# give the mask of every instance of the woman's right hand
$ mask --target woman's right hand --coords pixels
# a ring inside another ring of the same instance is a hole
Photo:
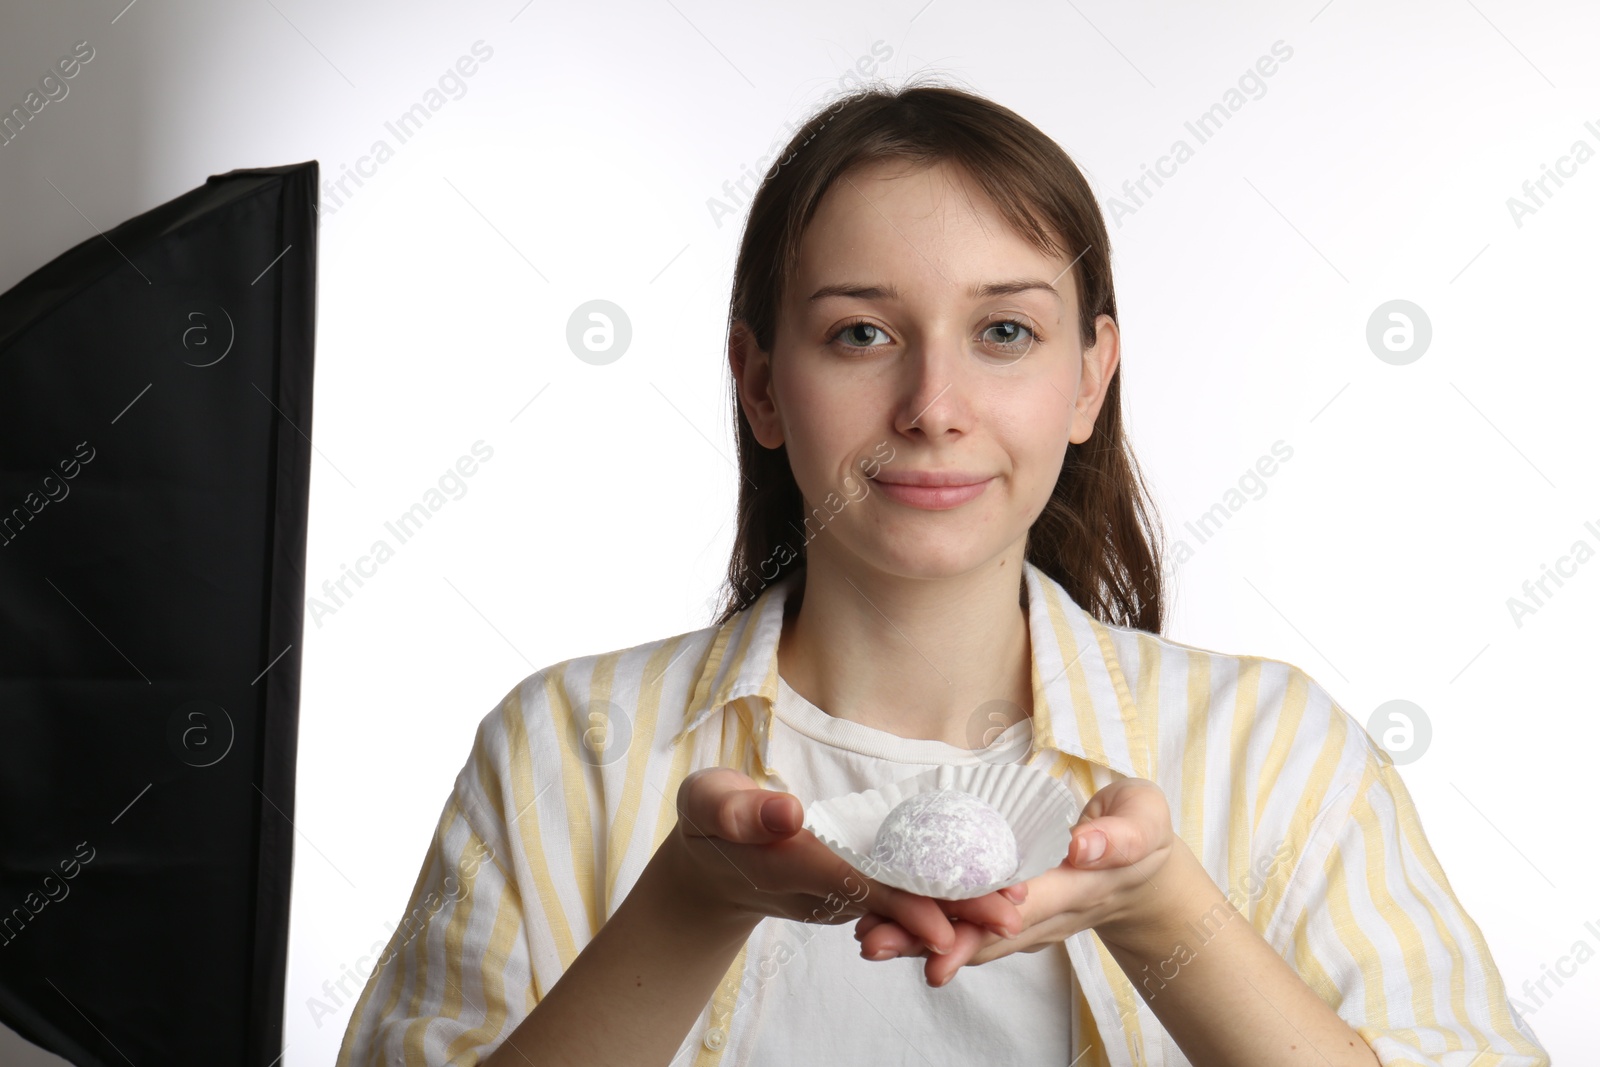
[[[954,917],[978,924],[1003,937],[1013,937],[1023,924],[1017,905],[1026,895],[1021,884],[965,900],[937,900],[874,881],[839,857],[803,827],[803,805],[794,794],[758,788],[747,775],[728,767],[707,767],[691,773],[682,781],[677,798],[678,821],[669,840],[682,862],[675,866],[680,904],[702,903],[708,916],[749,918],[751,925],[768,916],[833,925],[853,921],[870,912],[892,920],[935,952],[945,953],[955,944]]]

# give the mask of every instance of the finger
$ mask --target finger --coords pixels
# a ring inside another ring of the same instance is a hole
[[[843,893],[857,913],[876,913],[897,923],[920,942],[933,947],[935,951],[947,950],[954,940],[953,924],[937,900],[875,881],[836,855],[808,830],[771,846],[791,889],[824,897],[831,893]]]
[[[897,923],[886,921],[860,937],[862,957],[871,959],[881,952],[886,950],[897,956],[913,956],[930,954],[925,945]]]
[[[1071,866],[1084,869],[1104,869],[1130,866],[1147,857],[1152,851],[1151,838],[1143,826],[1129,818],[1115,815],[1108,815],[1074,827],[1067,860]]]
[[[869,880],[868,896],[860,903],[894,920],[913,937],[929,947],[935,953],[948,952],[955,942],[955,931],[952,921],[946,914],[942,902]]]
[[[879,925],[893,921],[881,915],[869,912],[857,920],[854,936],[858,941],[869,931]]]
[[[803,824],[803,804],[792,794],[757,788],[748,777],[730,768],[715,767],[701,769],[685,777],[678,794],[678,811],[683,820],[683,832],[690,836],[716,837],[736,843],[763,844],[793,836]]]
[[[1067,858],[1074,867],[1091,867],[1104,858],[1109,849],[1106,832],[1097,825],[1075,828],[1072,836]]]
[[[799,833],[803,823],[803,806],[793,794],[759,789],[748,776],[727,767],[703,768],[686,776],[679,790],[678,806],[685,835],[718,838],[741,844],[781,843],[787,854],[779,858],[794,876],[790,887],[823,895],[843,888],[857,905],[890,917],[936,952],[947,951],[954,942],[954,929],[937,901],[874,881],[834,854],[810,833]]]
[[[1113,783],[1096,793],[1085,806],[1081,817],[1074,827],[1067,860],[1073,867],[1106,868],[1133,865],[1146,858],[1172,836],[1170,807],[1160,787],[1145,779],[1127,778]]]
[[[948,954],[931,957],[925,967],[925,978],[930,985],[937,987],[946,985],[980,948],[992,941],[993,935],[970,923],[957,923],[955,945]]]
[[[1027,925],[1022,909],[998,892],[992,892],[978,897],[941,902],[947,913],[982,927],[1000,937],[1012,937]]]
[[[1027,882],[1021,882],[1003,888],[998,891],[1014,903],[1021,905],[1028,897],[1028,887]]]

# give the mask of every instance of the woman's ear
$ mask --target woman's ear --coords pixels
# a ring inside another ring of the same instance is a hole
[[[1096,344],[1083,350],[1079,387],[1074,400],[1074,410],[1069,438],[1070,443],[1080,444],[1088,440],[1118,364],[1120,352],[1120,338],[1117,326],[1111,316],[1102,314],[1096,320]]]
[[[730,366],[745,417],[755,438],[764,447],[775,450],[784,443],[782,422],[775,402],[770,355],[760,349],[751,330],[743,320],[735,320],[730,332],[729,345]]]

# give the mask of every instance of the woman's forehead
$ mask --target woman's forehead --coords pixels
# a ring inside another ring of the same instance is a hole
[[[914,164],[904,160],[885,160],[851,169],[838,177],[824,195],[798,244],[797,274],[808,296],[819,285],[841,284],[848,280],[832,275],[899,270],[903,272],[936,271],[953,278],[953,272],[1013,275],[1044,272],[1051,278],[1067,263],[1064,257],[1043,251],[1026,235],[1018,231],[963,168],[951,163]],[[985,277],[960,280],[963,286],[998,280]]]

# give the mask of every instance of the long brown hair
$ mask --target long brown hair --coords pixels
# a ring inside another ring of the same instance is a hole
[[[965,170],[1018,232],[1043,252],[1070,259],[1079,308],[1079,330],[1085,346],[1094,344],[1097,315],[1116,316],[1108,234],[1094,195],[1077,167],[1059,145],[1014,112],[980,96],[941,85],[913,85],[898,89],[876,86],[847,94],[813,115],[801,126],[759,186],[750,205],[735,267],[728,326],[742,320],[763,352],[772,352],[780,304],[797,271],[800,239],[828,188],[849,169],[886,159],[924,165],[946,162]],[[1122,429],[1119,368],[1114,372],[1090,439],[1070,445],[1051,498],[1028,532],[1025,557],[1062,585],[1077,603],[1103,622],[1160,633],[1164,613],[1158,518]],[[784,447],[765,449],[753,437],[734,382],[730,391],[741,475],[736,537],[715,623],[720,624],[753,603],[767,585],[804,566],[810,526]],[[826,522],[829,513],[819,506],[816,517]]]

